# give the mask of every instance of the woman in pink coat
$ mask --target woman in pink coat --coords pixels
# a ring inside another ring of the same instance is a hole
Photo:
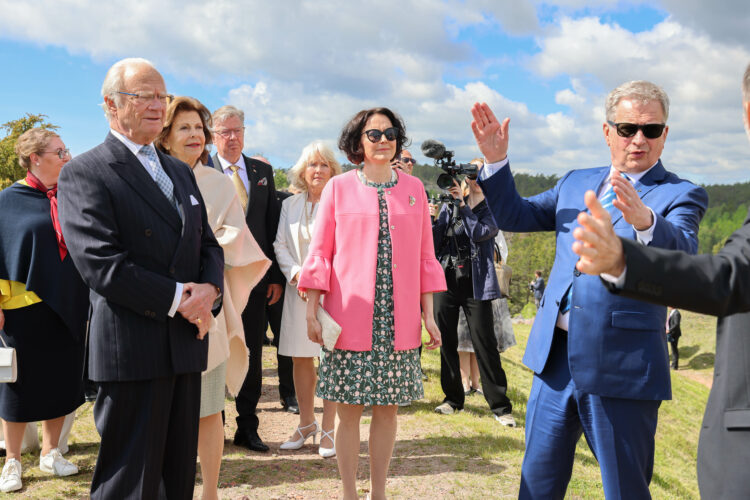
[[[339,140],[339,147],[358,168],[330,180],[322,193],[313,239],[301,273],[298,289],[307,291],[308,300],[307,315],[308,337],[322,345],[321,327],[316,318],[320,295],[325,294],[322,305],[341,326],[342,331],[333,351],[322,349],[317,396],[337,403],[339,421],[335,444],[345,500],[357,498],[356,478],[359,448],[359,425],[364,406],[372,406],[372,421],[370,429],[370,455],[371,499],[384,499],[387,472],[396,436],[396,416],[399,403],[408,403],[423,396],[418,346],[421,342],[420,309],[430,340],[425,346],[431,350],[441,345],[440,333],[434,321],[432,294],[446,289],[443,271],[435,257],[425,188],[417,178],[390,168],[390,162],[399,154],[406,139],[402,120],[386,107],[360,111],[345,127]]]

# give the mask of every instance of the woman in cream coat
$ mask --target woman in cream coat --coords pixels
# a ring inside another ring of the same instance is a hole
[[[290,438],[279,447],[286,450],[300,449],[310,436],[315,443],[316,435],[322,430],[319,453],[323,458],[335,456],[334,441],[335,403],[324,400],[321,430],[314,416],[314,393],[317,376],[313,358],[320,356],[320,346],[308,339],[306,317],[306,295],[297,290],[299,274],[310,244],[319,200],[323,188],[331,177],[342,172],[330,148],[320,141],[315,141],[305,147],[298,161],[290,171],[290,182],[301,192],[283,201],[277,235],[274,246],[278,263],[287,280],[280,331],[279,354],[293,357],[293,377],[300,410],[299,425]]]
[[[225,386],[232,396],[239,392],[248,369],[248,352],[245,342],[241,314],[247,303],[250,292],[270,266],[270,261],[264,254],[252,236],[245,222],[244,211],[230,179],[216,170],[205,166],[208,157],[207,144],[211,143],[211,117],[209,111],[198,100],[188,97],[177,97],[168,106],[164,128],[155,143],[161,150],[185,162],[193,171],[206,208],[209,224],[224,252],[225,264],[223,306],[209,330],[209,344],[207,368],[202,377],[198,447],[203,483],[202,500],[218,500],[218,479],[223,451],[224,433],[221,412],[224,408]]]

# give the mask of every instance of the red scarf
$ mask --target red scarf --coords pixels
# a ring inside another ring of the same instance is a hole
[[[67,247],[64,240],[58,214],[57,189],[57,185],[50,189],[47,189],[45,185],[29,170],[25,179],[29,186],[38,190],[46,194],[50,202],[50,212],[53,226],[56,234],[61,261],[63,260],[67,254]]]

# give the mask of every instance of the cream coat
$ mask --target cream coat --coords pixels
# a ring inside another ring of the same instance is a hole
[[[216,239],[224,251],[225,264],[223,306],[209,331],[209,346],[207,372],[227,360],[226,384],[230,394],[235,395],[239,392],[248,369],[248,351],[245,340],[241,314],[247,304],[251,290],[265,274],[272,263],[264,254],[250,232],[245,221],[244,213],[231,181],[228,177],[212,168],[198,165],[193,171],[207,211],[208,221]]]
[[[279,353],[286,356],[303,357],[312,357],[319,356],[321,346],[310,341],[307,336],[306,313],[306,302],[301,299],[297,293],[296,283],[293,279],[302,268],[302,262],[299,243],[299,225],[304,216],[307,193],[303,192],[285,199],[282,204],[278,230],[274,244],[274,248],[278,264],[287,281],[284,298],[283,309],[280,331]],[[314,221],[310,226],[313,233]],[[317,203],[313,219],[317,212]]]

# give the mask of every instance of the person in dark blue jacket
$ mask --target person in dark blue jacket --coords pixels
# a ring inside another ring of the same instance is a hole
[[[434,294],[435,320],[443,336],[443,344],[441,348],[441,385],[446,399],[434,410],[439,413],[450,414],[463,409],[465,396],[460,373],[457,332],[459,308],[463,308],[468,322],[470,334],[478,362],[483,393],[497,421],[505,426],[516,426],[511,412],[512,405],[507,395],[507,379],[501,363],[493,328],[492,300],[501,296],[493,261],[494,241],[498,228],[488,208],[481,190],[476,183],[476,176],[467,177],[468,195],[464,197],[459,185],[456,181],[449,191],[456,202],[443,204],[433,224],[433,235],[437,256],[445,271],[448,291]],[[482,167],[482,160],[474,160],[478,166]]]

